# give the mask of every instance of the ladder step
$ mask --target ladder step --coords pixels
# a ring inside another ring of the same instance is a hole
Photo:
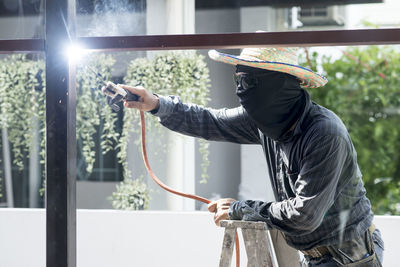
[[[220,222],[221,227],[225,228],[224,236],[219,267],[230,267],[232,259],[234,242],[235,241],[237,229],[241,229],[248,260],[247,267],[278,267],[277,261],[273,249],[272,243],[269,239],[269,233],[266,224],[262,222],[238,221],[232,220],[225,220]]]
[[[229,220],[223,220],[220,222],[220,226],[226,228],[230,228],[253,229],[266,230],[268,229],[265,223],[264,222],[256,221],[247,221]]]

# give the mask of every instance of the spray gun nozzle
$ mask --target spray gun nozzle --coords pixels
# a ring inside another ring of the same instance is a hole
[[[106,82],[100,73],[96,72],[92,67],[88,66],[87,66],[89,70],[91,70],[99,79],[104,85],[101,90],[107,97],[107,103],[111,106],[114,111],[119,111],[119,106],[115,104],[124,99],[128,101],[138,101],[139,97],[137,95],[133,94],[127,90],[124,89],[110,81]]]
[[[105,80],[104,79],[101,74],[96,71],[91,67],[87,65],[86,67],[95,74],[97,78],[99,78],[101,82],[105,85],[107,84]]]

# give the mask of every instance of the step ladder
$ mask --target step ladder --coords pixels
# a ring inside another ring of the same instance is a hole
[[[239,227],[241,230],[248,260],[247,267],[278,267],[278,264],[270,235],[266,225],[264,222],[239,221],[231,220],[225,220],[220,222],[220,226],[225,228],[219,267],[231,267],[231,263],[233,251],[237,230]]]

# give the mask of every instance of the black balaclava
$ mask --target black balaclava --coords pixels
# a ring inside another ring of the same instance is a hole
[[[304,109],[306,102],[305,92],[300,86],[299,80],[295,77],[289,74],[241,65],[237,65],[236,72],[237,89],[236,93],[240,100],[241,104],[260,130],[267,136],[278,141],[284,141],[285,135],[288,131],[300,117]]]

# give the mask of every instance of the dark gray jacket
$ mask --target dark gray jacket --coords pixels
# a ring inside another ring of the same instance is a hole
[[[307,93],[307,104],[295,128],[287,137],[285,142],[276,142],[259,131],[242,106],[231,109],[212,109],[190,104],[183,104],[177,96],[160,97],[160,107],[155,115],[159,117],[162,125],[176,132],[215,141],[225,141],[243,144],[257,144],[262,145],[268,165],[268,170],[276,200],[275,202],[267,202],[252,200],[236,201],[231,206],[229,214],[232,219],[239,219],[266,222],[269,227],[281,230],[284,234],[288,244],[297,249],[306,250],[317,246],[337,244],[342,241],[360,237],[371,224],[373,217],[371,206],[366,194],[357,162],[356,152],[346,128],[340,119],[331,111],[312,102]]]

